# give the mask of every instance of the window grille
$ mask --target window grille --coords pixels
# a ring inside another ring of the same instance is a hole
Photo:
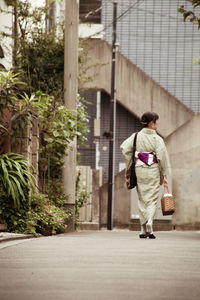
[[[120,52],[123,54],[170,93],[196,113],[200,111],[200,66],[192,63],[193,58],[200,54],[200,31],[197,26],[189,22],[183,22],[183,18],[182,14],[178,13],[178,8],[183,4],[188,11],[192,9],[191,1],[183,0],[123,0],[118,0],[118,17],[123,13],[129,9],[130,10],[118,19],[117,30],[118,41],[120,44]],[[102,23],[105,27],[105,38],[110,44],[112,41],[112,26],[108,26],[112,23],[112,16],[113,6],[112,1],[102,0]]]

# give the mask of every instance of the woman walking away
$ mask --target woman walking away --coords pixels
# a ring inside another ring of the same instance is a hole
[[[159,188],[161,184],[168,188],[168,182],[166,176],[170,174],[170,164],[168,154],[163,140],[157,133],[159,115],[153,112],[145,112],[141,118],[141,124],[143,125],[143,129],[137,134],[135,158],[136,162],[135,169],[136,169],[137,183],[138,203],[139,214],[141,226],[140,238],[148,238],[154,239],[156,238],[153,232],[153,219],[156,211],[156,207],[159,193]],[[124,141],[120,147],[126,162],[126,167],[129,168],[132,162],[133,144],[135,133],[133,133],[129,138]]]

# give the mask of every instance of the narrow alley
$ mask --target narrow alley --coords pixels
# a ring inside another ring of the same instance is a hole
[[[120,230],[108,231],[85,231],[65,234],[56,236],[6,242],[0,243],[0,300],[7,300],[65,300],[118,300],[137,299],[142,300],[146,299],[161,300],[183,299],[188,300],[199,299],[200,289],[200,231],[183,232],[179,231],[163,232],[156,232],[157,240],[138,239],[138,232],[124,231]]]

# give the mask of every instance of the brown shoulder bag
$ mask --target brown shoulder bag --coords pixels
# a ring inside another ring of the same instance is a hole
[[[134,189],[132,188],[136,187],[137,183],[137,179],[135,169],[135,155],[136,147],[137,137],[138,131],[135,135],[133,143],[133,148],[132,161],[131,166],[127,169],[125,173],[125,177],[126,185],[128,189]]]

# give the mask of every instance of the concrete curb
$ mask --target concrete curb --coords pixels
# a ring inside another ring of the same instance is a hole
[[[18,240],[27,239],[34,238],[34,236],[30,234],[19,234],[11,233],[3,232],[5,233],[0,233],[0,243],[6,242],[9,241]]]

